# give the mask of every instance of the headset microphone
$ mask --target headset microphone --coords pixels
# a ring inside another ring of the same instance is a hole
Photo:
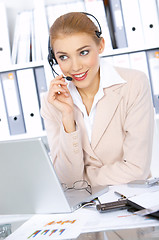
[[[51,67],[53,74],[53,76],[55,72],[56,75],[59,75],[55,70],[53,66],[54,64],[58,64],[56,59],[52,48],[51,47],[50,42],[50,38],[49,36],[48,47],[48,60],[49,64]],[[99,22],[95,16],[89,13],[84,12],[80,12],[94,18],[97,23],[98,27],[99,27],[99,31],[95,31],[96,36],[97,36],[99,39],[102,33],[101,27],[99,23]],[[66,80],[70,81],[74,80],[71,78],[73,77],[67,76],[63,78],[67,79]]]
[[[73,80],[72,77],[68,76],[63,78],[67,79],[65,80],[72,81]]]

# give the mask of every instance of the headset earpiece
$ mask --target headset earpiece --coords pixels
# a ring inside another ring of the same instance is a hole
[[[54,65],[52,64],[57,64],[57,60],[56,59],[53,51],[50,44],[50,38],[49,36],[48,47],[48,61],[51,67]]]
[[[52,54],[51,52],[54,64],[58,64],[57,60],[56,59],[52,49],[51,50]]]
[[[100,37],[102,33],[98,31],[95,31],[97,37],[100,38]]]

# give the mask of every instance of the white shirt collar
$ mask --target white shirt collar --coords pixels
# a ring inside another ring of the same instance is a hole
[[[118,84],[126,83],[126,82],[117,72],[111,64],[107,62],[106,58],[101,58],[100,61],[100,85],[104,88],[105,88]]]

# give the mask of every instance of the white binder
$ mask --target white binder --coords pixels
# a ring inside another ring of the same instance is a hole
[[[130,68],[129,54],[119,54],[121,55],[117,55],[113,56],[113,62],[115,66],[123,67],[126,68]]]
[[[40,43],[40,35],[39,31],[40,27],[38,19],[38,14],[37,9],[33,9],[33,21],[34,23],[32,31],[34,33],[34,37],[33,35],[35,49],[33,50],[35,50],[34,53],[34,60],[37,61],[41,61],[42,59],[42,51]]]
[[[159,49],[157,50],[150,50],[146,52],[147,54],[148,61],[150,73],[150,75],[153,97],[153,101],[156,113],[159,114]]]
[[[143,47],[144,41],[143,30],[140,13],[139,4],[138,0],[121,0],[121,4],[122,8],[124,21],[126,33],[128,45],[128,47],[136,48],[137,47]]]
[[[45,7],[44,0],[34,0],[34,5],[36,20],[36,22],[34,18],[35,25],[36,23],[37,33],[39,35],[35,36],[38,37],[40,41],[40,45],[42,57],[43,58],[41,59],[46,61],[48,56],[48,40],[49,32],[48,28],[47,19],[45,11]]]
[[[81,1],[67,2],[66,5],[68,12],[85,12],[86,8],[85,10],[85,5],[83,0],[79,0]]]
[[[144,72],[147,76],[149,79],[149,74],[147,60],[146,53],[145,51],[142,51],[138,52],[134,52],[129,54],[130,63],[130,67],[133,69],[136,69]]]
[[[34,62],[36,61],[36,50],[35,35],[35,30],[34,15],[34,10],[30,11],[32,12],[31,15],[31,28],[30,26],[31,30],[31,61]],[[38,51],[41,53],[41,50]],[[40,44],[40,41],[39,42]]]
[[[18,89],[16,76],[15,73],[15,72],[10,71],[12,72],[4,72],[0,75],[2,83],[2,87],[4,96],[5,103],[7,115],[9,128],[10,132],[10,135],[22,134],[25,133],[25,127],[22,109],[21,107],[21,103]]]
[[[60,16],[68,12],[67,4],[65,3],[56,3],[58,4],[48,5],[46,8],[46,10],[48,22],[49,27],[51,27],[55,20]]]
[[[51,27],[55,20],[53,12],[53,6],[55,5],[49,5],[47,6],[46,7],[46,15],[49,28]]]
[[[31,134],[37,133],[37,134],[42,132],[42,125],[40,113],[36,87],[35,82],[35,80],[33,70],[32,68],[28,68],[30,69],[26,69],[18,70],[16,71],[19,89],[21,100],[24,116],[25,123],[26,127],[26,133]]]
[[[57,3],[55,6],[54,4],[54,13],[56,18],[57,18],[62,15],[68,13],[67,3],[65,2],[61,3]]]
[[[124,48],[128,46],[127,43],[127,39],[125,29],[124,19],[123,18],[123,14],[121,6],[121,1],[119,0],[109,0],[109,5],[110,13],[112,21],[114,35],[115,39],[115,43],[117,48]]]
[[[4,1],[0,1],[0,65],[1,67],[4,66],[11,64],[11,52],[9,38],[8,25],[6,11],[5,5]]]
[[[6,137],[10,136],[8,122],[5,108],[5,104],[3,94],[1,83],[0,81],[0,140],[4,140]]]
[[[106,55],[106,54],[108,50],[112,50],[112,45],[110,33],[108,25],[108,23],[104,6],[103,1],[104,0],[84,0],[85,4],[86,12],[87,12],[95,16],[98,20],[101,26],[102,30],[102,35],[105,40],[105,49],[103,53],[100,55]],[[96,24],[95,20],[92,18],[90,19]]]
[[[30,60],[30,48],[31,30],[31,16],[32,12],[30,11],[24,11],[20,13],[20,21],[19,32],[20,30],[18,45],[17,63],[28,63]]]
[[[48,22],[49,27],[51,27],[55,20],[60,16],[66,13],[70,12],[74,12],[78,11],[81,12],[85,12],[85,5],[83,0],[78,1],[77,3],[77,1],[61,3],[54,4],[52,5],[48,5],[46,8],[46,10]]]
[[[12,59],[12,64],[16,64],[17,62],[18,48],[20,36],[20,13],[18,13],[16,17],[16,19],[14,31],[14,35],[12,49],[12,55],[11,53],[12,57],[11,55]]]
[[[143,28],[145,41],[146,47],[155,46],[153,45],[158,46],[159,40],[159,16],[158,16],[156,0],[139,0],[140,9],[141,17]]]

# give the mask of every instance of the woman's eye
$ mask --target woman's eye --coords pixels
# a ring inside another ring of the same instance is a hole
[[[62,61],[67,59],[67,56],[65,55],[63,55],[59,57],[61,59],[59,60],[63,60]]]
[[[85,51],[81,51],[80,54],[84,56],[88,54],[90,52],[87,50],[83,50]]]

